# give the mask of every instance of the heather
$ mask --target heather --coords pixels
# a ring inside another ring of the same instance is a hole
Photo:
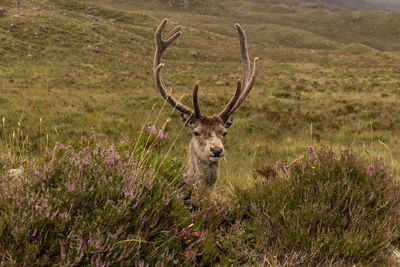
[[[345,266],[355,264],[388,264],[393,247],[400,245],[400,189],[387,166],[378,160],[370,162],[348,151],[336,151],[323,147],[316,151],[311,147],[290,163],[279,162],[272,166],[268,164],[255,171],[254,183],[246,187],[233,185],[231,192],[208,189],[194,189],[182,184],[183,165],[180,160],[161,153],[165,132],[149,125],[144,140],[124,138],[117,143],[94,137],[69,144],[58,143],[38,160],[20,162],[24,174],[12,177],[7,170],[13,164],[6,156],[2,157],[0,208],[0,254],[3,264],[11,265],[112,266],[153,265],[208,265],[218,263],[229,265],[269,264],[281,266],[305,265],[310,266],[320,265]],[[192,190],[190,203],[184,198]]]
[[[248,189],[237,189],[235,196],[239,207],[240,219],[235,220],[232,231],[227,235],[231,246],[230,250],[235,256],[256,262],[265,262],[288,266],[300,265],[313,266],[346,266],[355,264],[368,265],[387,265],[394,245],[398,247],[400,239],[400,188],[387,167],[379,159],[370,162],[347,150],[339,151],[322,147],[317,152],[310,146],[307,151],[288,164],[277,162],[275,166],[267,165],[257,171],[263,179],[255,182],[255,186]]]
[[[182,165],[174,159],[166,159],[161,167],[161,162],[155,160],[160,156],[154,146],[152,151],[147,150],[148,143],[133,151],[128,140],[116,143],[93,138],[82,140],[76,144],[57,144],[36,163],[27,162],[23,164],[24,172],[20,177],[8,177],[7,172],[2,172],[0,202],[0,253],[3,263],[17,265],[34,265],[38,266],[53,265],[71,266],[76,265],[105,266],[131,266],[140,262],[153,263],[190,262],[195,260],[195,256],[200,253],[196,247],[202,236],[194,224],[186,229],[192,219],[187,207],[182,204],[182,190],[178,178],[182,172]],[[152,143],[160,138],[157,134]],[[184,242],[187,235],[190,242]]]

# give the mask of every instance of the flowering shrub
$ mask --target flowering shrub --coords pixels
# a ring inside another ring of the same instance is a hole
[[[201,260],[204,253],[204,246],[207,241],[202,229],[205,229],[205,225],[208,211],[209,209],[204,210],[206,211],[192,210],[188,216],[184,218],[181,217],[181,221],[176,221],[171,225],[164,226],[165,238],[166,240],[170,239],[174,241],[169,243],[169,247],[164,247],[166,252],[174,248],[177,253],[171,258],[174,265],[188,263],[191,265],[197,265],[202,263]]]
[[[192,201],[197,207],[189,207],[183,203],[187,188],[182,186],[182,164],[175,158],[166,158],[147,142],[134,148],[126,139],[116,144],[92,138],[73,145],[58,144],[36,164],[25,161],[22,174],[18,177],[10,177],[8,169],[16,165],[5,157],[0,159],[0,265],[29,266],[155,266],[233,265],[279,265],[290,266],[307,265],[311,266],[367,264],[386,265],[391,246],[400,246],[400,189],[385,165],[378,161],[370,163],[347,151],[336,152],[330,149],[309,147],[305,153],[289,163],[278,162],[272,166],[268,166],[257,172],[265,179],[255,179],[255,186],[235,189],[231,194],[210,194],[209,190],[196,190]]]
[[[268,175],[263,181],[257,181],[255,186],[248,190],[238,189],[237,194],[241,208],[241,216],[247,219],[247,223],[242,226],[245,230],[247,240],[252,242],[251,250],[258,256],[257,260],[261,261],[264,254],[270,259],[276,258],[280,264],[295,265],[325,265],[330,264],[347,265],[357,263],[377,264],[386,262],[389,257],[391,245],[399,245],[400,231],[400,189],[398,184],[393,178],[388,167],[378,160],[371,164],[348,151],[335,152],[331,149],[322,148],[316,151],[310,146],[305,154],[286,165],[280,162],[269,168],[274,170],[267,172],[265,167],[261,173]],[[231,236],[228,240],[236,240]]]
[[[159,129],[157,129],[155,125],[148,122],[145,127],[147,134],[147,141],[146,146],[147,148],[151,148],[155,147],[158,148],[163,146],[164,144],[165,139],[168,137],[168,132],[165,131],[165,126]]]
[[[7,156],[0,155],[0,172],[1,174],[9,172],[7,171],[12,168],[12,164],[11,160],[6,157]]]
[[[180,262],[193,261],[200,252],[194,249],[194,243],[201,238],[201,232],[192,225],[186,230],[190,242],[183,242],[181,233],[175,235],[175,231],[183,231],[181,225],[174,227],[172,235],[163,227],[174,225],[175,221],[188,222],[192,219],[188,209],[183,203],[181,190],[178,185],[182,182],[175,178],[181,176],[181,164],[175,160],[167,159],[162,168],[158,172],[160,161],[157,152],[153,151],[139,161],[140,155],[147,155],[138,149],[132,156],[132,148],[125,143],[117,144],[97,140],[93,138],[74,147],[70,145],[58,144],[47,154],[38,166],[27,162],[23,176],[16,180],[5,179],[7,173],[2,173],[0,184],[0,258],[14,264],[39,266],[50,265],[132,266],[138,262],[149,263],[173,263],[174,259]]]

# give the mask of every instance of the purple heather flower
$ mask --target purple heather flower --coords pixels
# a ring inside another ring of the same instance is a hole
[[[70,192],[74,191],[75,189],[75,185],[73,183],[67,182],[66,187],[67,187],[67,191]]]
[[[160,139],[162,139],[167,138],[168,134],[169,133],[165,133],[165,129],[163,127],[161,130],[160,128],[158,135]]]
[[[154,135],[158,134],[157,133],[157,131],[155,125],[152,125],[152,124],[148,122],[147,124],[147,128],[151,134],[152,133]]]
[[[277,160],[276,165],[279,169],[282,165],[283,164],[279,161],[278,162]]]
[[[201,231],[199,230],[195,231],[193,234],[193,236],[198,237],[202,236],[201,235]]]
[[[183,237],[187,235],[188,231],[184,229],[184,230],[181,231],[181,234]]]
[[[202,218],[206,218],[207,216],[206,215],[202,215]]]
[[[369,165],[368,170],[369,172],[373,172],[374,170],[374,166],[373,165]]]
[[[314,148],[311,146],[309,146],[308,149],[308,153],[310,154],[314,154]]]
[[[284,168],[286,171],[290,170],[290,167],[288,166],[284,166]]]

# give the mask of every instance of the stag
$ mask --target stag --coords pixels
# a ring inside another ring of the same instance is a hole
[[[162,38],[162,33],[168,21],[164,19],[155,32],[155,40],[156,46],[153,65],[153,72],[156,85],[159,91],[165,100],[176,109],[181,112],[181,118],[185,126],[189,128],[193,136],[190,142],[188,151],[189,159],[188,169],[185,175],[185,182],[194,186],[205,185],[210,186],[214,184],[218,177],[219,161],[223,157],[225,152],[223,142],[229,128],[233,122],[232,114],[239,107],[249,94],[256,80],[258,65],[258,57],[254,58],[254,66],[250,76],[250,65],[245,33],[239,24],[234,24],[239,34],[239,41],[243,64],[243,75],[242,80],[238,80],[236,91],[234,95],[220,113],[208,116],[201,113],[198,101],[198,91],[199,87],[197,83],[194,86],[192,94],[193,109],[185,105],[178,101],[167,91],[167,87],[162,79],[161,72],[164,66],[161,59],[165,51],[181,34],[182,26],[175,27],[165,38]]]

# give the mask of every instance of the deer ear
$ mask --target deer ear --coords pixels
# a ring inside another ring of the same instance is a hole
[[[232,125],[233,121],[233,117],[231,116],[229,116],[225,122],[224,120],[223,126],[226,128],[228,128]]]
[[[191,116],[185,113],[181,113],[181,119],[183,122],[185,126],[190,128],[195,126],[196,121],[193,115]]]

